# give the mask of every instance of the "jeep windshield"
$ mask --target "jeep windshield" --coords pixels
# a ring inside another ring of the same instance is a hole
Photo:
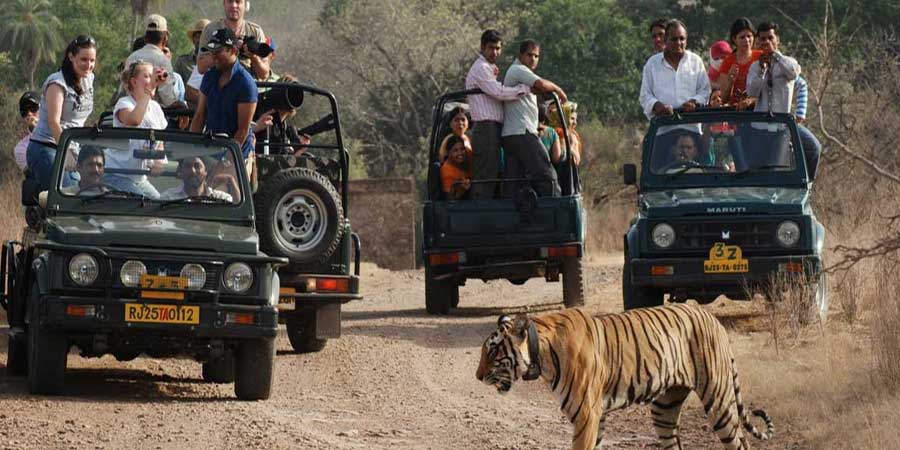
[[[118,138],[110,136],[105,132],[97,135],[73,137],[66,142],[61,168],[58,172],[57,187],[62,197],[78,197],[85,204],[116,198],[163,206],[185,204],[201,206],[206,204],[233,205],[240,203],[244,195],[235,154],[228,146],[209,140],[203,141],[196,139],[180,140],[149,134],[147,139],[137,139],[124,135]]]
[[[733,113],[709,113],[687,114],[655,121],[645,140],[645,160],[653,186],[673,183],[696,186],[717,185],[753,185],[763,181],[765,185],[780,184],[798,184],[806,180],[800,145],[795,138],[796,129],[787,116],[756,113]]]

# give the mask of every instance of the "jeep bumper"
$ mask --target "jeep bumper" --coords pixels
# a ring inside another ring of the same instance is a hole
[[[355,275],[300,274],[282,274],[278,310],[284,312],[292,311],[307,308],[316,308],[330,304],[342,304],[354,300],[359,300],[363,298],[359,293],[359,277]]]
[[[246,305],[207,303],[190,303],[163,301],[146,301],[130,299],[117,299],[47,295],[42,297],[39,306],[40,310],[38,315],[41,328],[52,332],[68,334],[162,334],[168,336],[177,336],[189,339],[249,339],[275,337],[277,333],[277,309],[269,305]],[[197,323],[188,324],[178,323],[155,323],[139,322],[126,318],[126,304],[141,304],[170,305],[184,307],[197,307],[199,312]],[[229,320],[239,316],[241,320]]]
[[[748,257],[748,271],[741,273],[705,273],[704,268],[705,257],[651,258],[631,259],[632,284],[636,286],[655,287],[667,289],[674,291],[745,294],[756,287],[771,281],[773,276],[780,274],[804,274],[811,278],[817,277],[823,268],[821,258],[816,255],[791,255],[787,256],[763,257]]]

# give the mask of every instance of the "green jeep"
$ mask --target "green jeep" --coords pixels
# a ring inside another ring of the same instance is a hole
[[[428,197],[423,206],[423,256],[425,267],[425,303],[428,314],[446,314],[459,303],[459,286],[464,285],[467,279],[505,279],[516,285],[523,284],[532,278],[543,278],[548,281],[559,282],[562,275],[562,297],[566,307],[584,305],[584,284],[582,270],[582,257],[584,253],[585,214],[576,167],[566,158],[556,168],[562,192],[561,197],[538,197],[532,188],[524,187],[512,192],[516,185],[535,180],[510,179],[476,180],[471,183],[491,182],[499,184],[500,198],[481,200],[462,199],[454,200],[447,198],[441,187],[439,153],[441,142],[449,133],[449,113],[457,106],[467,107],[465,103],[467,95],[482,93],[478,89],[445,94],[438,99],[433,110],[433,126],[429,147]],[[561,124],[566,122],[561,115],[563,110],[554,94],[552,101],[556,104]],[[567,155],[571,153],[568,147],[567,130],[564,125],[561,143],[565,143]]]
[[[0,302],[7,311],[10,326],[7,371],[20,376],[26,373],[30,392],[50,395],[63,393],[68,350],[76,346],[83,357],[99,357],[108,353],[125,362],[142,354],[160,358],[187,356],[202,362],[202,379],[212,382],[232,382],[238,399],[267,399],[271,393],[278,322],[279,278],[276,268],[287,263],[287,258],[268,256],[260,251],[250,187],[239,149],[232,140],[208,135],[133,129],[78,128],[64,131],[55,162],[53,186],[39,196],[33,179],[23,182],[23,203],[29,207],[29,228],[20,242],[5,242],[2,255],[3,293]]]
[[[721,294],[737,300],[745,300],[755,293],[778,295],[772,284],[794,279],[809,287],[804,320],[824,320],[828,305],[826,274],[823,257],[825,230],[814,214],[810,200],[811,183],[795,122],[790,115],[731,111],[712,109],[652,120],[643,145],[637,214],[624,237],[623,299],[625,309],[662,305],[666,294],[671,302],[693,299],[702,304],[712,302]],[[624,169],[625,184],[637,184],[637,167],[629,163]]]
[[[281,300],[278,307],[292,347],[299,352],[315,352],[323,349],[328,339],[341,337],[341,305],[359,299],[360,239],[352,230],[349,218],[349,153],[344,146],[340,119],[335,97],[327,91],[294,83],[259,83],[260,99],[256,110],[261,114],[271,110],[295,111],[291,122],[296,123],[298,134],[310,138],[310,143],[302,146],[267,137],[258,140],[257,157],[259,186],[254,199],[261,248],[266,254],[287,257],[290,263],[279,269],[281,280]]]

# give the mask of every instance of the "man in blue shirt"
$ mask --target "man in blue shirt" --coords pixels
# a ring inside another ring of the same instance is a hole
[[[256,108],[258,93],[255,81],[251,75],[238,61],[237,38],[231,29],[223,28],[215,31],[206,47],[211,52],[215,65],[205,73],[201,84],[199,97],[191,127],[191,132],[201,132],[205,126],[212,133],[224,133],[231,137],[241,145],[244,158],[249,158],[253,151],[253,136],[250,132],[251,121]]]

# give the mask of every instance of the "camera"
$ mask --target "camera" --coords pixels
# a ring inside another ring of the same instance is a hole
[[[244,36],[242,40],[246,46],[249,52],[258,56],[262,58],[266,58],[271,54],[273,50],[267,43],[258,41],[255,36]]]
[[[157,76],[158,80],[162,82],[163,81],[165,81],[168,77],[169,75],[167,71],[163,70],[159,72],[158,71]]]

